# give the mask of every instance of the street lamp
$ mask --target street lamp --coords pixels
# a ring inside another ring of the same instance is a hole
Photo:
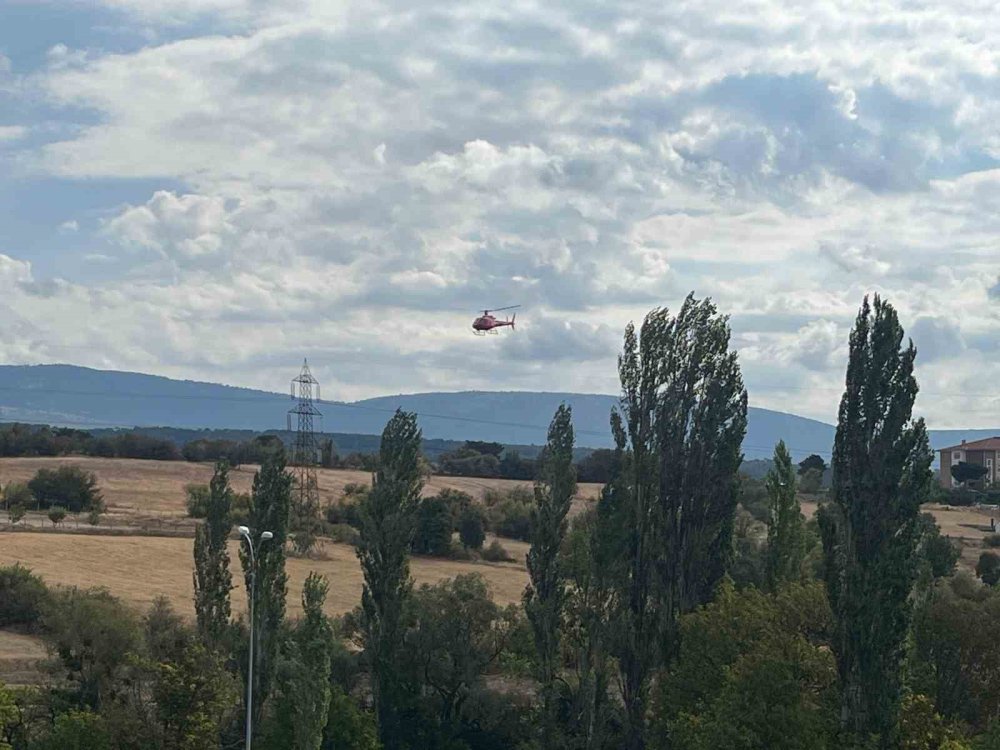
[[[238,530],[241,537],[247,542],[250,558],[250,579],[251,583],[249,595],[249,652],[246,709],[246,733],[245,746],[246,750],[251,750],[252,736],[252,700],[253,682],[254,648],[255,641],[254,630],[254,609],[257,559],[252,538],[250,534],[250,529],[246,526],[239,526]],[[266,531],[261,533],[258,545],[273,538],[272,532]]]

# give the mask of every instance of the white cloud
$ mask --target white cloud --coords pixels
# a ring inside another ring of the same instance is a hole
[[[75,121],[41,148],[25,146],[21,161],[58,178],[143,179],[162,186],[123,205],[103,205],[101,233],[86,250],[97,280],[19,288],[13,293],[45,330],[33,357],[61,350],[67,359],[274,387],[305,349],[338,396],[482,384],[482,372],[503,371],[505,387],[551,387],[547,362],[578,359],[565,387],[614,389],[614,351],[622,326],[655,304],[676,305],[692,287],[732,314],[755,403],[788,409],[790,392],[809,414],[831,418],[842,378],[847,334],[863,294],[877,290],[896,304],[921,347],[921,370],[941,390],[965,387],[950,361],[997,347],[1000,211],[1000,140],[997,135],[1000,18],[977,2],[793,7],[768,0],[747,8],[712,0],[693,6],[656,2],[609,6],[567,0],[533,6],[478,0],[471,5],[231,0],[105,0],[135,18],[137,38],[154,40],[118,54],[56,46],[30,81],[38,97]],[[469,341],[468,325],[477,307],[522,302],[523,330],[497,342]],[[926,401],[930,416],[955,423],[955,406]]]

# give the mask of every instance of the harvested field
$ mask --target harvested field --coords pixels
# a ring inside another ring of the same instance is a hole
[[[166,596],[178,611],[193,617],[192,540],[183,538],[73,535],[20,532],[0,535],[0,566],[21,562],[49,583],[83,587],[102,586],[143,612],[158,595]],[[329,614],[342,614],[360,604],[362,576],[353,548],[347,545],[326,542],[319,545],[321,559],[289,559],[287,565],[290,580],[288,606],[293,616],[301,610],[301,587],[308,573],[314,570],[326,576],[331,584],[326,606]],[[488,582],[498,603],[505,604],[519,601],[528,578],[522,561],[527,545],[504,540],[503,545],[521,562],[496,564],[416,557],[411,560],[411,572],[417,583],[432,583],[461,574],[475,572],[481,574]],[[235,585],[232,600],[235,612],[243,611],[246,603],[235,541],[230,541],[230,551]]]
[[[132,515],[151,517],[184,517],[185,486],[192,483],[207,484],[212,476],[213,466],[207,463],[172,462],[131,459],[109,459],[71,456],[54,458],[0,458],[0,486],[12,481],[27,482],[39,469],[75,464],[96,475],[111,516],[118,517]],[[425,484],[424,495],[433,495],[445,488],[457,489],[481,499],[489,489],[502,490],[519,486],[530,487],[531,483],[512,480],[434,476]],[[371,474],[363,471],[322,469],[317,472],[322,505],[337,498],[348,483],[370,484]],[[244,466],[230,472],[231,484],[237,492],[249,492],[256,466]],[[580,511],[589,500],[596,499],[600,484],[580,484],[575,510]]]

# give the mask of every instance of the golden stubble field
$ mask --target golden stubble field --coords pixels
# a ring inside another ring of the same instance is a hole
[[[72,456],[53,458],[0,458],[0,486],[14,481],[27,482],[41,468],[51,468],[63,465],[78,465],[96,475],[110,513],[116,516],[134,514],[141,515],[160,514],[165,516],[184,517],[185,486],[192,483],[207,484],[212,477],[213,465],[206,463],[171,462],[130,459],[108,459]],[[531,487],[531,483],[511,480],[433,476],[426,483],[423,495],[433,495],[445,488],[457,489],[481,499],[488,489],[505,489],[517,486]],[[350,483],[371,484],[371,474],[363,471],[321,469],[316,472],[322,505],[341,496],[344,486]],[[230,471],[230,483],[237,492],[249,492],[256,466],[245,466]],[[578,492],[577,511],[596,498],[601,486],[597,484],[581,484]]]
[[[179,613],[193,617],[193,540],[189,538],[91,535],[19,532],[0,534],[0,565],[19,563],[31,569],[49,583],[83,587],[103,586],[141,611],[145,611],[157,596],[166,596]],[[288,610],[294,616],[300,612],[302,584],[311,570],[327,576],[330,586],[326,609],[331,615],[343,614],[360,604],[362,576],[353,548],[348,545],[322,542],[316,559],[289,558],[286,567],[289,577]],[[528,579],[523,562],[528,545],[504,539],[503,545],[518,562],[506,563],[469,562],[417,557],[411,558],[411,572],[417,584],[432,583],[461,574],[477,572],[486,579],[498,603],[504,604],[519,601]],[[232,540],[229,546],[235,588],[231,594],[234,611],[243,612],[246,600],[238,554],[238,541]]]

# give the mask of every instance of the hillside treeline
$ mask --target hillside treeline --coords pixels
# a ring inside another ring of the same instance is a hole
[[[416,587],[409,558],[433,498],[421,497],[427,473],[415,415],[397,411],[383,430],[371,487],[357,497],[355,551],[364,581],[360,599],[349,614],[332,620],[323,610],[331,583],[312,573],[301,590],[302,616],[288,617],[286,561],[298,535],[311,533],[310,515],[278,449],[265,456],[248,499],[238,563],[230,554],[235,504],[225,460],[217,465],[193,544],[194,622],[189,624],[160,601],[140,618],[103,591],[50,590],[24,569],[0,571],[0,624],[31,629],[49,642],[61,679],[48,688],[0,690],[0,740],[16,750],[60,748],[234,748],[242,745],[250,687],[253,748],[308,750],[987,750],[1000,744],[1000,577],[956,572],[959,550],[920,509],[934,485],[924,421],[913,416],[915,351],[889,303],[865,300],[852,330],[828,494],[812,522],[801,513],[798,488],[813,468],[796,466],[782,442],[749,512],[742,504],[739,478],[748,401],[727,320],[711,303],[689,297],[675,314],[659,308],[626,332],[618,367],[623,396],[610,418],[614,442],[604,488],[594,506],[570,516],[577,486],[572,411],[558,408],[536,467],[525,562],[529,579],[520,604],[498,606],[481,576],[467,575]],[[253,590],[255,658],[250,679],[248,622],[232,606],[247,588]]]

